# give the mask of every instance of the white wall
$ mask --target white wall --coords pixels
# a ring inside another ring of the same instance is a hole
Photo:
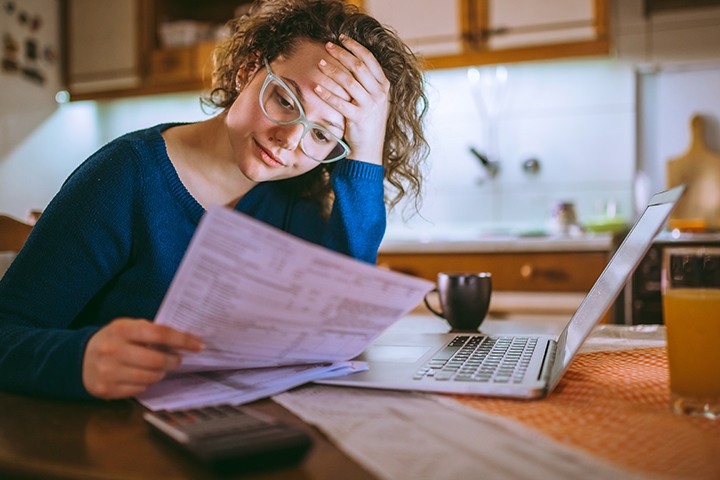
[[[439,233],[453,229],[485,231],[492,230],[535,230],[544,228],[552,203],[558,200],[575,201],[581,221],[601,214],[603,205],[609,201],[617,202],[621,214],[632,216],[632,187],[635,157],[635,81],[632,66],[611,60],[577,60],[507,65],[508,80],[499,123],[499,153],[500,173],[490,180],[478,160],[469,152],[470,145],[481,151],[489,151],[488,118],[474,101],[466,69],[428,72],[430,104],[429,135],[432,150],[426,199],[422,215],[412,219],[409,226],[418,233],[427,230]],[[542,164],[538,175],[530,175],[522,169],[523,162],[532,156]],[[403,228],[399,216],[393,216],[390,233],[401,236]]]
[[[92,103],[81,102],[76,104],[67,104],[58,109],[6,156],[0,160],[0,211],[24,220],[30,210],[42,210],[56,193],[64,180],[79,163],[96,149],[99,143],[97,112],[96,106]]]
[[[127,132],[165,122],[195,121],[209,117],[200,109],[199,93],[154,96],[103,102],[76,102],[62,105],[25,139],[4,157],[0,157],[0,211],[24,219],[30,210],[42,210],[57,192],[66,178],[81,162],[107,142]]]
[[[575,200],[582,218],[594,214],[602,202],[611,199],[620,202],[622,211],[629,209],[634,158],[634,77],[629,66],[606,60],[593,61],[547,62],[509,66],[507,97],[500,119],[500,149],[501,173],[493,180],[483,180],[485,173],[468,150],[471,145],[482,151],[487,148],[486,128],[481,113],[472,102],[466,68],[428,73],[428,90],[432,107],[428,132],[432,150],[425,209],[410,222],[414,230],[460,228],[497,229],[501,228],[526,229],[543,228],[552,200]],[[57,191],[66,177],[81,161],[106,142],[126,132],[165,121],[189,121],[206,118],[200,107],[197,93],[136,98],[103,102],[81,102],[64,105],[25,141],[4,158],[0,166],[0,211],[23,217],[29,209],[42,209]],[[526,176],[520,165],[531,154],[541,160],[542,167],[538,176]],[[405,228],[396,215],[390,228]]]
[[[0,34],[3,38],[3,48],[0,52],[3,64],[0,74],[0,212],[10,213],[23,218],[28,205],[43,205],[47,202],[48,178],[54,176],[57,165],[46,161],[38,151],[39,145],[30,145],[28,138],[36,131],[50,128],[52,132],[49,139],[55,139],[55,126],[49,125],[46,121],[58,107],[54,97],[60,88],[60,65],[61,61],[59,23],[59,0],[18,0],[13,3],[15,10],[10,10],[4,1],[0,15]],[[26,45],[29,41],[34,45],[35,59]],[[39,20],[39,28],[31,28],[35,19]],[[21,13],[30,21],[20,22]],[[27,72],[35,72],[39,77],[28,76]],[[20,152],[18,157],[12,152]],[[16,47],[11,48],[8,43]]]
[[[643,0],[613,0],[611,20],[612,36],[619,57],[636,65],[638,81],[638,131],[640,141],[638,147],[638,170],[647,176],[647,192],[662,190],[666,187],[665,166],[669,159],[680,155],[688,149],[690,138],[690,120],[694,114],[701,114],[706,120],[705,142],[712,151],[720,152],[720,7],[705,7],[662,12],[645,17]]]
[[[4,47],[0,50],[3,66],[0,70],[0,166],[4,157],[47,118],[56,108],[55,96],[61,85],[60,76],[61,52],[60,48],[59,7],[59,0],[16,0],[12,2],[2,2],[0,13],[0,33]],[[31,55],[27,43],[34,45],[35,59]],[[40,23],[37,28],[31,27],[36,19]],[[28,76],[28,72],[35,72],[39,77]],[[10,10],[6,3],[14,5],[14,10]],[[21,15],[28,19],[21,23]]]
[[[686,152],[690,145],[690,120],[696,114],[701,115],[705,120],[704,140],[709,149],[720,154],[720,62],[714,65],[698,65],[668,66],[661,70],[645,73],[639,76],[642,94],[641,103],[641,121],[642,142],[640,152],[640,169],[648,175],[651,189],[656,190],[666,188],[666,164],[669,159],[677,157]]]

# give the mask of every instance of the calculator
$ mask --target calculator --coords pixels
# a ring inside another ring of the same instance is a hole
[[[143,412],[143,418],[154,433],[190,454],[197,460],[219,473],[251,472],[290,466],[299,463],[311,447],[312,441],[308,434],[298,428],[290,426],[253,410],[230,405],[173,411]]]

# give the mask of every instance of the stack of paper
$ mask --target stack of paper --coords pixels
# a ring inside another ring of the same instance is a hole
[[[199,336],[207,347],[202,353],[184,355],[183,366],[137,399],[152,409],[184,408],[221,403],[241,403],[271,395],[306,382],[357,371],[364,366],[347,362],[366,349],[381,333],[416,306],[433,286],[431,282],[378,268],[307,242],[234,211],[219,207],[208,211],[201,221],[154,321]],[[266,367],[286,367],[273,370]]]
[[[170,374],[161,382],[152,386],[136,398],[145,406],[151,410],[197,408],[214,405],[225,404],[239,405],[280,393],[311,381],[344,375],[368,369],[364,362],[339,362],[330,364],[319,364],[222,371]]]

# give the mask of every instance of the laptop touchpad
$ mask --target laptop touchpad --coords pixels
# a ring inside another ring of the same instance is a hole
[[[410,363],[418,360],[430,350],[435,347],[429,346],[385,345],[373,345],[366,350],[363,355],[364,360],[375,362],[406,362]]]

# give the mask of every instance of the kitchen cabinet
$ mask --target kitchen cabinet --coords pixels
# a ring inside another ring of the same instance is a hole
[[[499,252],[495,253],[424,253],[420,254],[382,253],[378,254],[378,266],[436,281],[438,272],[463,271],[490,272],[493,276],[493,289],[508,291],[557,292],[588,292],[608,262],[608,252]]]
[[[65,3],[65,36],[68,55],[66,61],[66,81],[72,100],[98,99],[184,91],[200,90],[209,85],[212,71],[211,54],[222,26],[241,9],[249,5],[250,0],[208,0],[201,2],[182,0],[104,0],[100,2],[89,0],[69,0]]]
[[[533,0],[488,0],[487,44],[489,49],[497,49],[521,46],[588,41],[594,40],[596,35],[595,18],[595,0],[547,0],[540,2]]]
[[[608,0],[549,0],[542,2],[531,0],[362,0],[363,7],[383,23],[392,26],[413,50],[423,58],[428,68],[444,68],[593,55],[607,55],[610,50],[608,35]]]
[[[211,42],[203,42],[195,45],[181,47],[154,49],[150,52],[150,61],[147,79],[147,83],[152,86],[165,85],[176,88],[184,86],[189,89],[201,89],[205,78],[209,79],[212,72],[211,58],[215,43]]]
[[[201,2],[187,0],[67,0],[64,4],[65,38],[68,53],[65,63],[66,84],[72,100],[89,100],[186,91],[198,91],[209,87],[212,73],[212,52],[226,22],[249,9],[252,0],[205,0]],[[346,0],[360,6],[363,0]]]
[[[69,92],[73,95],[80,95],[103,91],[136,89],[141,86],[143,76],[140,48],[141,32],[142,28],[140,11],[142,2],[135,0],[69,0],[65,4],[66,11],[63,16],[67,19],[66,40],[67,49],[66,66],[66,82]]]
[[[501,294],[508,298],[503,301],[502,314],[521,313],[528,314],[541,313],[548,308],[548,304],[565,303],[568,295],[578,299],[578,303],[571,309],[562,308],[569,319],[579,302],[579,298],[590,290],[606,266],[612,252],[607,251],[519,252],[465,252],[387,253],[380,252],[377,262],[380,267],[424,278],[436,282],[438,272],[490,272],[492,276],[494,296],[499,298]],[[615,319],[615,307],[602,318],[601,323],[613,323]],[[544,304],[544,307],[532,307],[523,303],[527,302]]]
[[[453,0],[363,0],[361,7],[384,24],[392,27],[414,52],[428,58],[457,55],[461,55],[465,49],[464,40],[467,27],[463,26],[463,19],[467,18],[467,13],[464,8],[468,2]]]
[[[66,81],[72,100],[95,99],[198,90],[208,86],[211,76],[211,55],[216,39],[210,38],[188,44],[164,45],[162,33],[165,26],[186,27],[186,31],[210,24],[217,28],[249,5],[250,0],[208,0],[201,2],[182,0],[67,0],[65,9],[67,50]],[[393,28],[423,60],[426,68],[445,68],[591,55],[605,55],[609,53],[607,21],[608,0],[550,0],[540,3],[533,0],[348,0]]]

